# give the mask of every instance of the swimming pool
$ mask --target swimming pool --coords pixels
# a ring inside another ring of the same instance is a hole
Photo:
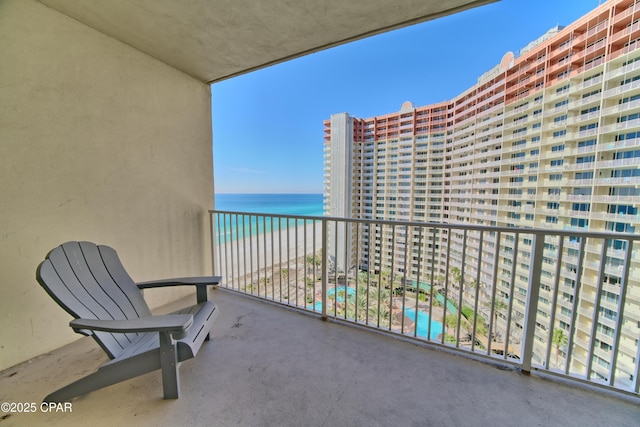
[[[416,324],[418,337],[427,338],[427,332],[430,318],[428,313],[418,310],[417,324]],[[430,336],[429,339],[435,340],[439,335],[443,333],[443,326],[439,321],[431,320]],[[407,317],[413,321],[415,321],[416,317],[416,313],[415,309],[409,308],[405,308],[404,312]]]
[[[318,301],[313,305],[308,305],[307,308],[308,309],[316,311],[322,311],[322,302]],[[345,290],[345,286],[338,286],[338,295],[336,299],[338,303],[344,302],[344,297],[339,293]],[[346,287],[346,293],[348,298],[355,297],[356,292],[355,288]],[[333,296],[337,290],[335,288],[332,288],[327,291],[328,296]]]
[[[346,293],[348,298],[351,297],[355,296],[356,292],[355,288],[347,287],[346,288]],[[345,290],[345,286],[340,286],[339,285],[338,290],[337,302],[343,302],[344,300],[343,296],[340,295],[340,292]],[[332,288],[327,291],[328,296],[331,296],[335,294],[336,290],[336,288]]]
[[[420,282],[418,285],[418,289],[422,291],[427,295],[430,295],[431,291],[431,287],[428,283]],[[446,308],[448,313],[457,314],[457,307],[450,301],[452,300],[447,299],[446,304]],[[436,291],[434,292],[436,300],[443,305],[445,304],[445,299],[443,295]],[[408,281],[409,287],[413,287],[415,292],[416,281]]]

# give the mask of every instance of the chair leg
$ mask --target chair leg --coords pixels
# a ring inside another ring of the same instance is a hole
[[[69,401],[75,397],[112,385],[155,370],[159,368],[158,364],[157,353],[151,357],[147,356],[131,359],[127,361],[129,363],[116,363],[103,365],[95,372],[86,376],[48,395],[43,401],[46,402],[64,402]]]
[[[175,399],[179,398],[179,388],[180,390],[178,364],[177,349],[175,342],[168,332],[160,332],[160,361],[162,376],[164,399]]]

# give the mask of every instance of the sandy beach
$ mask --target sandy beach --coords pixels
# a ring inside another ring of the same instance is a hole
[[[215,257],[215,274],[222,275],[226,282],[243,281],[245,276],[258,276],[263,277],[278,273],[282,269],[292,270],[308,256],[318,255],[322,245],[322,224],[319,220],[313,223],[309,222],[305,224],[293,225],[287,228],[259,234],[256,233],[249,237],[217,245]]]

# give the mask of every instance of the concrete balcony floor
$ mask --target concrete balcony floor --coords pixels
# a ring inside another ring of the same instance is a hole
[[[161,376],[158,371],[73,399],[71,413],[0,414],[0,427],[30,425],[72,426],[76,425],[147,426],[408,426],[511,426],[587,426],[598,425],[639,426],[640,399],[615,396],[531,375],[527,376],[515,370],[485,363],[359,328],[332,322],[219,289],[211,292],[221,311],[212,333],[211,341],[203,345],[197,358],[184,362],[181,367],[181,399],[162,400]],[[84,338],[76,342],[0,373],[0,402],[40,402],[46,394],[92,371],[106,359],[92,339]]]

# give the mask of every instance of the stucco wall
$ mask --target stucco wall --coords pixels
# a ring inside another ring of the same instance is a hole
[[[139,281],[172,276],[210,274],[207,209],[213,205],[213,186],[210,90],[209,86],[32,0],[0,0],[0,370],[80,338],[68,328],[69,316],[53,302],[35,280],[36,267],[50,249],[68,240],[87,240],[110,245],[117,249],[132,278]],[[150,305],[157,306],[186,294],[188,290],[146,290]]]

